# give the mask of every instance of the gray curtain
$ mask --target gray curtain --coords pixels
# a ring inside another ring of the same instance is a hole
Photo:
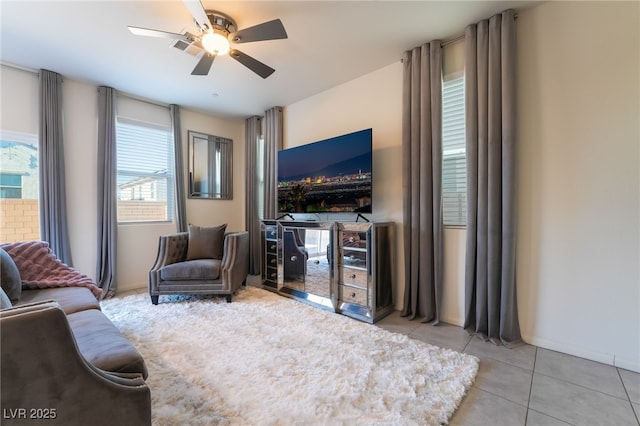
[[[98,225],[98,257],[96,279],[98,286],[103,289],[103,297],[115,296],[116,286],[117,231],[116,166],[116,91],[109,87],[98,87],[98,152],[97,165]]]
[[[283,148],[283,107],[273,107],[265,112],[265,141],[264,188],[264,219],[275,219],[278,213],[277,196],[277,152]]]
[[[178,105],[171,104],[170,111],[172,127],[172,131],[174,140],[174,154],[175,202],[175,219],[178,232],[187,232],[186,206],[185,183],[184,177],[185,173],[183,158],[183,150],[181,125],[180,116],[180,109]]]
[[[259,183],[260,177],[258,174],[261,169],[258,164],[259,157],[258,146],[259,140],[261,133],[261,118],[257,116],[253,116],[245,120],[246,157],[247,161],[246,166],[246,188],[245,192],[246,196],[245,202],[246,208],[246,228],[249,233],[249,274],[256,275],[261,273],[261,244],[260,223],[261,213],[259,209],[260,205]]]
[[[71,251],[69,242],[66,203],[65,174],[65,168],[63,142],[62,77],[57,73],[42,69],[39,74],[40,82],[39,159],[40,157],[39,188],[40,233],[42,240],[48,242],[52,250],[60,260],[72,267]]]
[[[443,233],[441,191],[442,169],[442,142],[441,71],[442,65],[441,43],[436,40],[405,52],[403,59],[403,118],[402,122],[403,184],[403,216],[405,287],[403,317],[421,318],[423,322],[439,323],[442,296],[443,260]]]
[[[514,12],[509,10],[466,28],[465,35],[466,64],[465,73],[465,88],[466,140],[468,184],[468,217],[466,251],[465,290],[465,330],[486,339],[509,346],[521,343],[516,296],[515,261],[516,228],[515,223],[516,172],[515,167],[516,132],[516,41]]]

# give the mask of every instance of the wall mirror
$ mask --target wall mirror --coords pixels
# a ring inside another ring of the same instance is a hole
[[[217,136],[205,134],[189,130],[188,134],[189,182],[189,198],[229,200],[233,198],[232,183],[232,140]]]

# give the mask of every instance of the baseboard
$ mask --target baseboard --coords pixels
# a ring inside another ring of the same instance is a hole
[[[618,357],[613,353],[608,353],[590,350],[586,348],[552,340],[542,338],[534,336],[523,335],[523,340],[528,343],[539,347],[579,357],[628,370],[640,372],[640,360],[627,359]]]
[[[639,373],[640,373],[640,360],[635,360],[616,357],[614,361],[614,365],[619,368],[632,371]]]
[[[441,316],[441,321],[448,324],[460,327],[463,327],[464,323],[464,318],[461,319],[461,318],[453,316]]]
[[[148,286],[149,285],[145,282],[143,283],[129,283],[126,285],[118,286],[116,290],[117,293],[132,292],[144,290],[147,290]]]

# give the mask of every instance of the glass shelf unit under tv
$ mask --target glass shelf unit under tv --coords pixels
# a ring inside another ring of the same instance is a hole
[[[267,220],[262,222],[263,267],[262,271],[263,287],[283,295],[326,310],[343,314],[366,322],[373,323],[393,311],[394,273],[393,245],[394,239],[394,224],[390,222],[359,223],[355,222],[320,222]]]

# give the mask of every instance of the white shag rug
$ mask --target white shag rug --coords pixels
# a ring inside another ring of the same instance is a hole
[[[240,289],[230,304],[223,298],[160,297],[160,305],[153,306],[148,295],[140,294],[101,302],[102,310],[141,353],[149,371],[147,382],[151,390],[153,425],[437,425],[447,423],[474,379],[478,369],[478,359],[472,356],[440,348],[337,314],[321,310],[255,287]]]

